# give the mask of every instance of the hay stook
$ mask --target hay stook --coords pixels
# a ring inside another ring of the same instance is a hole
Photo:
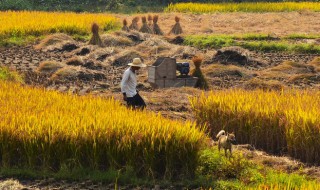
[[[183,33],[182,27],[181,27],[180,23],[180,19],[177,15],[175,18],[176,23],[171,30],[169,34],[173,34],[178,35],[182,33]]]
[[[143,33],[147,33],[152,34],[153,33],[149,26],[148,27],[147,20],[147,19],[144,15],[142,18],[142,26],[139,31]]]
[[[203,58],[198,56],[196,56],[192,58],[192,60],[195,66],[195,69],[193,70],[191,75],[194,77],[197,77],[198,79],[197,83],[196,83],[195,87],[206,90],[210,89],[209,88],[209,86],[207,81],[201,70],[201,64],[203,60]]]
[[[89,42],[90,45],[97,45],[101,47],[103,47],[103,44],[99,34],[99,26],[95,23],[93,23],[92,26],[91,30],[92,32],[92,36]]]
[[[164,34],[160,27],[159,28],[158,21],[158,17],[159,19],[158,15],[155,15],[153,18],[153,30],[154,34],[159,35],[163,35]]]
[[[123,19],[123,24],[122,31],[124,31],[129,32],[130,30],[128,26],[127,27],[128,23],[126,19]]]
[[[137,30],[138,32],[139,28],[138,24],[139,20],[139,17],[134,17],[132,20],[132,22],[130,26],[129,27],[130,30]]]

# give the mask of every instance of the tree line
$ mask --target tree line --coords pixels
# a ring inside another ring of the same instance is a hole
[[[0,10],[34,10],[57,11],[72,11],[79,12],[83,11],[96,12],[111,11],[116,10],[122,7],[136,7],[145,6],[143,7],[150,6],[166,6],[171,3],[188,2],[218,3],[219,2],[259,2],[263,1],[276,2],[287,1],[285,0],[0,0]],[[310,0],[313,1],[320,1],[318,0]]]

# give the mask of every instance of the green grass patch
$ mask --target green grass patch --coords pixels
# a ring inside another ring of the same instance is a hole
[[[0,47],[4,47],[17,46],[21,46],[26,45],[32,43],[33,43],[38,39],[42,39],[43,37],[44,36],[37,37],[39,36],[27,36],[25,37],[15,37],[1,38],[0,41]]]
[[[301,53],[310,53],[315,54],[320,53],[320,46],[312,44],[302,43],[295,43],[287,39],[297,39],[303,35],[292,35],[280,38],[272,36],[265,34],[247,34],[245,35],[211,35],[207,36],[201,35],[186,36],[184,44],[187,45],[194,46],[200,48],[213,48],[218,49],[223,47],[234,46],[239,46],[253,51],[272,52],[280,52]],[[312,39],[316,36],[309,36],[308,39]]]
[[[285,36],[284,39],[290,39],[294,40],[305,39],[316,39],[320,38],[320,35],[314,34],[292,34]]]
[[[0,80],[10,81],[15,82],[23,83],[23,77],[16,72],[15,71],[11,71],[7,68],[5,67],[1,67],[0,65]]]

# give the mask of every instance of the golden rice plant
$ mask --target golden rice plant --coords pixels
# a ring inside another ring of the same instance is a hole
[[[169,6],[165,8],[165,12],[179,12],[202,13],[226,12],[281,12],[298,11],[303,10],[320,11],[320,2],[250,2],[248,3],[212,3],[208,4],[202,3],[181,3],[167,5]]]
[[[104,30],[109,30],[121,27],[120,26],[120,22],[113,16],[104,14],[79,13],[57,12],[50,12],[28,11],[2,11],[0,14],[0,37],[3,38],[13,37],[36,36],[45,35],[45,34],[61,32],[61,33],[74,34],[78,34],[82,35],[86,34],[90,34],[91,25],[95,22]]]
[[[13,83],[0,82],[0,167],[15,167],[58,171],[62,166],[70,169],[79,168],[86,168],[100,170],[106,170],[110,168],[119,169],[125,166],[133,167],[138,174],[148,175],[159,178],[168,177],[175,177],[179,175],[193,175],[197,162],[198,151],[205,145],[206,135],[194,123],[173,121],[164,118],[159,115],[147,112],[133,111],[128,109],[115,100],[88,96],[82,97],[27,87]]]
[[[313,163],[320,164],[319,156],[320,156],[320,123],[320,91],[300,91],[296,90],[277,92],[267,92],[260,90],[251,91],[239,90],[226,90],[224,91],[217,91],[211,92],[207,97],[203,95],[200,97],[191,99],[192,104],[198,123],[205,123],[209,125],[212,135],[217,134],[219,130],[224,129],[228,131],[236,133],[237,140],[241,143],[249,143],[259,148],[275,153],[287,153],[293,157],[309,163]]]

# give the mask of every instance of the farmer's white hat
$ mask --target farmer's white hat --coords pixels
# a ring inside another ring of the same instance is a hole
[[[132,63],[127,64],[130,66],[139,67],[146,67],[146,64],[143,64],[140,58],[134,58]]]

